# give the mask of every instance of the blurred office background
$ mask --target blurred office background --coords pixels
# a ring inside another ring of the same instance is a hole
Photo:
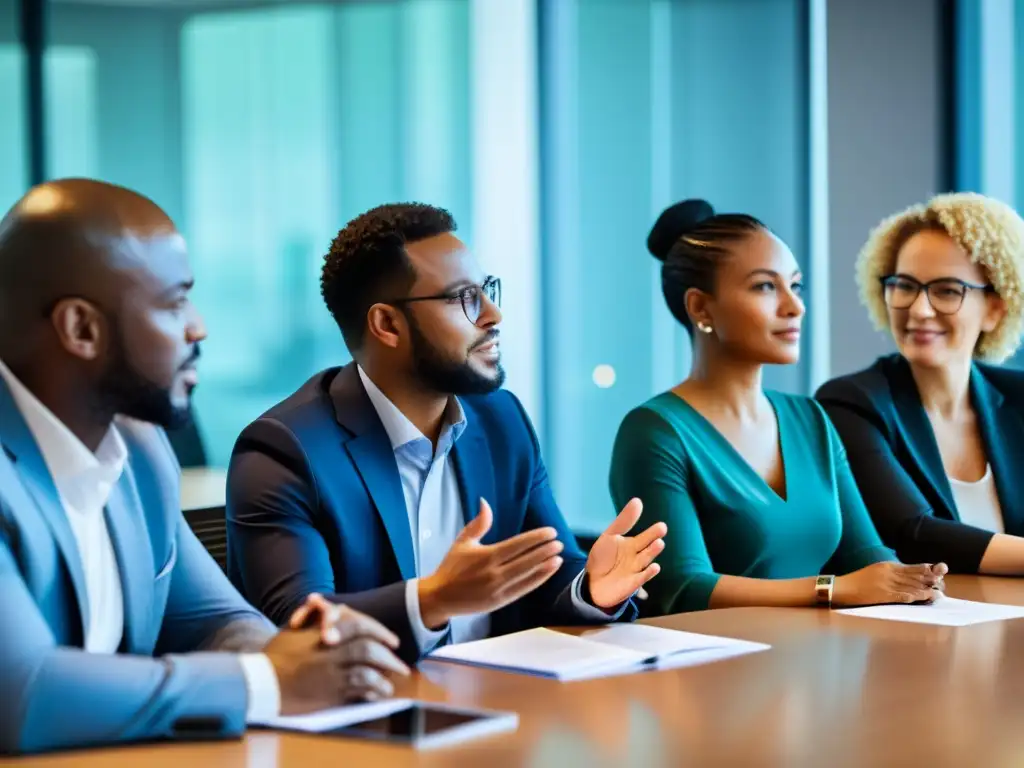
[[[321,368],[350,359],[318,293],[319,265],[333,235],[350,217],[381,202],[414,199],[448,207],[487,270],[504,278],[505,358],[510,384],[534,418],[562,507],[578,531],[598,531],[613,516],[605,479],[615,430],[628,409],[684,377],[690,359],[687,339],[663,307],[657,263],[645,253],[645,235],[660,209],[691,195],[764,218],[791,246],[805,269],[809,308],[802,363],[770,371],[768,386],[807,393],[825,378],[863,366],[890,346],[870,327],[854,293],[853,260],[870,227],[887,214],[942,190],[977,189],[1013,204],[1024,181],[1024,117],[1024,0],[363,0],[328,2],[259,2],[255,0],[0,0],[0,209],[6,210],[32,182],[77,174],[121,183],[151,196],[173,216],[189,241],[198,284],[194,296],[210,327],[195,404],[206,462],[224,467],[240,428]]]

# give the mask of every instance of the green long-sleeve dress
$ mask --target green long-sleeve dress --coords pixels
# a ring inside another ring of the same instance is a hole
[[[845,574],[879,561],[896,560],[894,553],[882,545],[853,479],[841,441],[821,407],[810,398],[766,392],[776,414],[785,475],[786,499],[779,496],[707,419],[677,395],[667,391],[628,413],[618,432],[611,462],[610,487],[617,509],[636,496],[645,504],[639,529],[658,521],[667,522],[666,550],[660,555],[661,573],[646,586],[650,597],[643,609],[646,615],[659,615],[707,608],[712,591],[721,575],[769,579],[808,577],[822,573]]]

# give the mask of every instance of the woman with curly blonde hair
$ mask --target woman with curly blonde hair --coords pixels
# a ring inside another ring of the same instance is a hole
[[[856,481],[882,539],[904,560],[945,561],[953,572],[1024,575],[1024,376],[1024,372],[998,366],[1018,348],[1024,323],[1024,222],[1011,207],[980,194],[943,194],[886,219],[872,233],[858,259],[858,280],[862,299],[877,326],[890,332],[899,352],[879,359],[868,369],[827,382],[816,394],[843,440]]]

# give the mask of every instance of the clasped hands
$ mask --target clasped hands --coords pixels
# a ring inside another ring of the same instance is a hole
[[[870,565],[836,579],[832,603],[837,607],[844,607],[885,604],[931,603],[944,592],[944,577],[949,569],[945,563],[909,565],[897,562],[885,561]]]
[[[294,715],[342,705],[354,701],[372,701],[390,697],[394,692],[393,677],[407,677],[411,671],[394,653],[399,644],[398,638],[378,621],[346,606],[332,603],[319,594],[313,593],[293,614],[286,629],[277,634],[262,651],[274,667],[280,693],[280,714]]]

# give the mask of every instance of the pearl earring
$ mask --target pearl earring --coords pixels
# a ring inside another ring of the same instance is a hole
[[[712,333],[713,329],[710,324],[706,324],[702,321],[698,321],[697,326],[698,330],[704,334],[708,334]]]

